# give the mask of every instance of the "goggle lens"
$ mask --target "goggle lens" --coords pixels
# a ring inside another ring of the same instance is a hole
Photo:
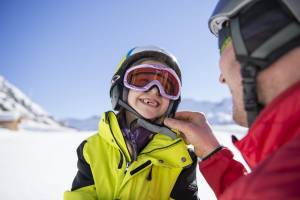
[[[161,95],[167,98],[172,99],[178,98],[180,94],[180,90],[181,86],[180,81],[175,71],[169,68],[162,65],[144,64],[140,65],[131,68],[127,71],[124,78],[124,82],[125,86],[131,89],[135,89],[141,91],[145,91],[150,89],[154,85],[158,86],[160,91]]]

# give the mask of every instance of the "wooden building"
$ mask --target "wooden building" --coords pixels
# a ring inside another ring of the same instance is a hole
[[[16,131],[17,129],[18,131],[18,127],[21,121],[21,117],[18,113],[10,112],[0,112],[0,128],[4,128]]]

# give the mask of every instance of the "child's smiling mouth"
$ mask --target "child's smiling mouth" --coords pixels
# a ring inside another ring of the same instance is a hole
[[[144,104],[148,106],[155,107],[155,108],[159,106],[160,104],[157,100],[150,98],[140,98],[139,100]]]

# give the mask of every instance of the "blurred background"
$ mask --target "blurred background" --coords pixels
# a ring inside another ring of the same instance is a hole
[[[128,50],[135,46],[148,45],[156,45],[164,48],[173,53],[181,64],[183,76],[183,98],[197,100],[220,101],[224,98],[229,96],[227,89],[218,83],[219,74],[217,40],[208,30],[208,19],[217,1],[213,0],[205,1],[190,1],[186,2],[166,0],[141,1],[135,0],[117,1],[89,0],[84,2],[79,0],[37,0],[15,1],[2,0],[0,4],[0,74],[6,79],[15,85],[30,98],[40,105],[50,114],[58,119],[73,117],[78,118],[86,118],[92,115],[98,115],[107,110],[111,109],[109,94],[110,80],[118,63]]]
[[[221,139],[233,132],[243,135],[244,130],[234,124],[231,118],[231,99],[227,88],[218,82],[219,75],[217,39],[208,31],[208,19],[218,0],[163,1],[155,0],[150,1],[128,0],[119,1],[115,0],[106,1],[102,0],[0,0],[0,128],[0,155],[3,159],[0,174],[0,193],[3,199],[61,199],[63,191],[69,189],[76,170],[76,157],[75,150],[82,140],[96,131],[99,118],[102,113],[111,109],[109,94],[110,80],[118,63],[128,50],[136,46],[155,45],[166,49],[174,54],[181,65],[183,79],[182,102],[179,109],[204,112]],[[199,179],[200,195],[201,199],[212,199],[215,198],[203,179]],[[230,143],[229,137],[222,143]],[[17,185],[17,191],[10,188]]]

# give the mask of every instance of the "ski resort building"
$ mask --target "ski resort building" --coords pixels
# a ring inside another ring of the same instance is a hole
[[[18,127],[21,121],[21,117],[18,113],[10,112],[0,112],[0,128],[4,128],[12,130],[18,130]]]

